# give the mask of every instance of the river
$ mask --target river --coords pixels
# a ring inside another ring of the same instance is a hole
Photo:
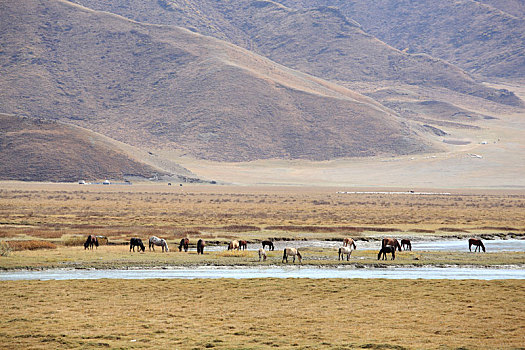
[[[19,271],[6,271],[0,272],[0,280],[64,280],[87,279],[152,279],[156,278],[167,279],[206,279],[229,278],[237,279],[256,278],[310,278],[314,279],[329,278],[342,278],[375,279],[379,278],[390,279],[475,279],[483,280],[504,279],[525,279],[525,268],[483,268],[449,267],[445,268],[433,267],[425,267],[403,268],[398,267],[386,268],[365,268],[345,267],[333,268],[302,266],[276,267],[208,267],[148,269],[111,270],[57,269],[34,271],[23,270]]]

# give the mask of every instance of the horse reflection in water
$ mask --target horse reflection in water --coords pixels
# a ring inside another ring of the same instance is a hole
[[[485,246],[481,240],[481,239],[480,239],[473,238],[469,239],[469,251],[471,251],[471,247],[474,245],[476,248],[475,247],[475,252],[479,250],[481,253],[481,249],[484,251],[482,252],[486,252]]]
[[[161,246],[163,251],[169,252],[168,244],[167,243],[165,239],[159,238],[155,236],[153,236],[149,238],[149,249],[150,251],[153,247],[153,251],[155,251],[154,246]]]
[[[395,255],[396,247],[394,246],[387,245],[383,247],[382,247],[378,254],[378,258],[376,259],[380,260],[382,255],[382,260],[387,260],[386,254],[391,252],[392,256],[391,260],[395,260]]]
[[[291,256],[293,257],[293,263],[295,263],[295,257],[297,256],[300,263],[302,262],[302,256],[299,251],[295,248],[290,248],[288,247],[284,249],[283,253],[283,257],[282,262],[288,262],[288,257]]]

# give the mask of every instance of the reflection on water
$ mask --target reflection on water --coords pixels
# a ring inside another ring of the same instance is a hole
[[[424,268],[323,268],[291,266],[287,267],[257,267],[253,268],[239,267],[209,267],[131,270],[55,270],[33,271],[20,271],[0,272],[0,280],[60,280],[83,279],[150,279],[154,278],[175,279],[205,279],[228,278],[238,279],[255,278],[353,278],[366,279],[370,278],[401,279],[478,279],[482,280],[503,279],[525,279],[525,269],[521,268],[512,269],[496,268],[438,268],[434,267]]]

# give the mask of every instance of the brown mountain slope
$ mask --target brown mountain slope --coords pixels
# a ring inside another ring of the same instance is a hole
[[[356,22],[345,16],[338,10],[331,7],[320,7],[312,9],[300,10],[293,9],[295,2],[288,2],[289,8],[271,1],[233,0],[218,1],[208,0],[195,0],[190,2],[183,0],[134,0],[128,1],[74,0],[86,6],[119,14],[132,19],[154,23],[173,24],[190,28],[204,34],[224,39],[258,53],[286,66],[354,88],[356,82],[380,82],[386,85],[402,83],[417,86],[446,88],[453,91],[511,105],[523,104],[514,94],[504,90],[496,90],[479,84],[463,71],[445,61],[424,55],[411,55],[395,49],[364,32]],[[320,1],[315,4],[321,6],[326,1]]]
[[[525,17],[512,15],[496,8],[497,7],[518,13],[523,10],[523,3],[512,6],[509,1],[500,1],[444,0],[440,1],[426,0],[417,1],[409,0],[379,0],[375,1],[357,0],[330,0],[329,4],[336,7],[344,14],[358,21],[364,29],[380,39],[401,50],[416,53],[424,53],[444,59],[461,67],[467,71],[486,76],[513,77],[525,77]],[[326,0],[302,0],[298,1],[283,0],[279,2],[296,6],[300,3],[307,8],[328,4]]]
[[[342,157],[405,154],[430,151],[436,149],[407,124],[373,100],[341,87],[287,68],[225,42],[175,27],[140,24],[115,15],[94,11],[59,0],[33,1],[29,0],[19,1],[11,0],[0,3],[0,18],[3,48],[0,55],[0,107],[5,112],[68,120],[113,138],[136,146],[179,150],[195,157],[224,161],[238,161],[271,158],[297,158],[321,160]]]
[[[159,170],[133,160],[121,151],[100,140],[100,138],[92,133],[79,128],[48,120],[0,114],[0,180],[47,181],[76,181],[80,179],[90,180],[105,179],[122,179],[129,176],[140,177],[150,177]]]

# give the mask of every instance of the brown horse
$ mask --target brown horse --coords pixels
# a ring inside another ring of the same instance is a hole
[[[396,247],[394,246],[387,245],[383,247],[382,247],[378,254],[378,260],[380,260],[382,254],[383,259],[381,260],[387,260],[386,255],[387,253],[391,253],[392,255],[392,256],[391,260],[395,260],[395,255]]]
[[[243,240],[240,240],[239,243],[239,250],[246,250],[247,248],[247,241]]]
[[[93,246],[97,247],[97,249],[99,245],[97,237],[94,235],[88,235],[86,242],[84,244],[85,251],[86,249],[90,249],[93,250]]]
[[[476,252],[479,248],[480,253],[482,248],[483,252],[487,252],[486,251],[485,247],[481,239],[472,238],[470,239],[469,240],[469,251],[471,251],[471,249],[472,245],[476,246],[475,251]]]
[[[402,250],[401,246],[397,240],[398,239],[392,238],[384,238],[382,241],[382,248],[384,248],[386,246],[393,246],[396,250],[396,248],[400,251]]]
[[[343,243],[343,247],[348,247],[353,246],[353,249],[356,249],[356,246],[354,240],[351,238],[344,238]]]
[[[405,249],[406,250],[412,251],[411,250],[411,243],[409,239],[402,239],[401,242],[401,247]]]
[[[206,244],[204,240],[200,239],[199,239],[197,243],[197,254],[204,254],[204,248]]]
[[[180,241],[179,248],[179,252],[181,252],[183,248],[186,253],[188,251],[189,243],[189,239],[187,238],[182,238]]]

